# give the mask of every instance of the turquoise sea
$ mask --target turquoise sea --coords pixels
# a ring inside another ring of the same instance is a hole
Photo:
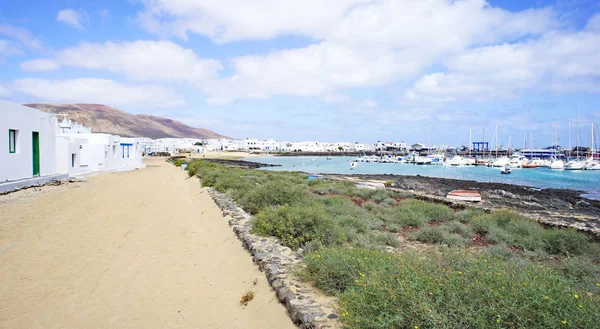
[[[446,167],[434,165],[424,165],[381,163],[360,163],[354,170],[350,170],[350,164],[356,157],[332,157],[331,161],[323,157],[306,157],[302,156],[294,157],[266,156],[262,157],[251,157],[243,160],[264,163],[281,165],[281,167],[267,167],[262,170],[297,171],[319,174],[333,173],[338,174],[381,174],[414,175],[477,181],[482,182],[494,182],[512,184],[540,188],[559,188],[583,191],[586,197],[600,200],[600,170],[590,171],[572,171],[554,170],[542,168],[530,169],[514,169],[510,175],[501,175],[499,168],[478,167]]]

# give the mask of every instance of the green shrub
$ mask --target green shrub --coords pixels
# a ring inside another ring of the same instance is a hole
[[[369,211],[372,211],[376,209],[377,208],[377,204],[375,202],[371,201],[367,201],[362,204],[362,206],[363,208]]]
[[[455,218],[462,223],[468,223],[474,218],[485,214],[484,210],[479,208],[467,208],[461,211],[460,211],[455,214]]]
[[[425,223],[433,221],[438,222],[452,220],[453,212],[447,207],[443,205],[431,203],[419,200],[409,199],[400,202],[400,207],[396,209],[393,220],[398,222],[405,226],[420,226]]]
[[[542,240],[542,236],[544,229],[536,222],[530,219],[524,217],[514,212],[506,210],[502,210],[487,214],[478,216],[472,219],[471,224],[472,228],[477,232],[485,235],[487,240],[492,243],[504,243],[527,250],[539,250],[543,248],[544,244]]]
[[[411,235],[411,239],[426,243],[435,244],[441,244],[453,247],[465,245],[465,239],[455,234],[449,233],[442,227],[423,227],[416,232]]]
[[[388,246],[396,248],[400,247],[401,245],[400,241],[397,235],[392,233],[386,232],[379,232],[374,235],[374,245]]]
[[[590,258],[585,256],[579,256],[577,257],[571,257],[559,262],[552,262],[552,267],[561,273],[565,277],[577,284],[584,289],[592,289],[595,285],[600,284],[600,266]]]
[[[395,199],[388,197],[382,201],[382,203],[392,206],[393,206],[397,205],[397,201]]]
[[[366,189],[365,198],[372,201],[378,202],[382,202],[387,199],[389,198],[389,196],[388,191],[381,189],[372,190]]]
[[[325,292],[335,294],[339,297],[341,320],[349,328],[438,328],[442,329],[467,328],[598,328],[600,309],[599,289],[595,287],[583,290],[566,280],[561,279],[558,273],[546,267],[531,263],[517,263],[464,251],[406,252],[395,255],[383,252],[338,248],[321,250],[306,257],[307,268],[303,276]]]
[[[585,253],[589,247],[589,238],[573,229],[560,229],[552,228],[544,230],[542,238],[544,245],[544,249],[550,254],[566,256],[581,255]]]
[[[278,180],[270,181],[250,191],[242,198],[239,201],[241,207],[252,214],[255,214],[269,206],[286,205],[303,202],[309,199],[308,193],[292,185]]]
[[[474,231],[469,226],[458,221],[451,221],[441,226],[448,231],[448,232],[457,234],[466,239],[471,239],[474,235]]]
[[[307,254],[304,259],[306,267],[303,273],[304,278],[313,282],[313,284],[327,294],[335,294],[343,292],[349,287],[362,279],[367,272],[371,271],[372,268],[386,268],[395,266],[394,262],[388,262],[389,259],[380,257],[381,253],[375,250],[360,248],[329,248],[313,253]]]
[[[341,230],[336,226],[331,218],[327,214],[324,209],[316,204],[309,206],[303,204],[291,206],[287,205],[276,207],[270,207],[260,212],[253,220],[253,228],[256,233],[269,236],[274,236],[280,239],[282,244],[295,250],[305,246],[308,242],[315,241],[319,241],[323,246],[328,246],[342,243],[345,239]]]

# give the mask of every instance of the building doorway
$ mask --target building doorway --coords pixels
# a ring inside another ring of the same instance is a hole
[[[39,132],[32,132],[32,146],[33,168],[33,176],[35,177],[40,176],[40,159],[39,138]]]

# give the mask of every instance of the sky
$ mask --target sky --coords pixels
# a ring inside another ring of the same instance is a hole
[[[600,1],[576,0],[507,0],[503,1],[463,0],[137,0],[22,0],[0,2],[0,99],[21,103],[102,103],[132,113],[159,115],[236,138],[364,142],[399,141],[460,146],[484,138],[491,143],[497,126],[499,145],[523,146],[524,136],[536,146],[550,146],[558,133],[560,145],[569,146],[569,124],[573,147],[578,141],[578,120],[580,145],[589,145],[591,125],[600,123]]]

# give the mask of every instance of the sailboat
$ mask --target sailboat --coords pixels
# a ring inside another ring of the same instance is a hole
[[[578,111],[577,122],[578,128],[577,149],[577,159],[575,159],[568,161],[566,165],[564,167],[565,170],[582,170],[585,168],[585,164],[581,161],[579,159],[579,153],[580,149],[579,145],[580,141],[580,137],[579,132],[580,134],[579,125],[579,109],[578,107]],[[569,137],[570,135],[570,122],[569,124]],[[571,147],[569,151],[570,153],[571,151]],[[569,139],[570,141],[570,136]]]
[[[550,165],[550,168],[556,170],[563,170],[565,164],[563,160],[557,157],[553,157],[552,161]],[[556,136],[555,134],[556,139],[554,144],[557,151],[558,149],[559,142],[558,133],[558,124],[556,127]]]
[[[584,166],[586,170],[600,170],[600,160],[599,160],[595,158],[596,154],[595,144],[594,131],[594,125],[592,122],[591,135],[591,143],[590,156],[587,161],[586,161]]]
[[[494,142],[495,140],[495,153],[496,159],[495,159],[491,162],[490,166],[495,167],[505,167],[509,165],[510,159],[506,156],[504,156],[498,157],[499,150],[498,141],[498,125],[495,125]],[[490,154],[491,156],[491,152],[490,150]]]

